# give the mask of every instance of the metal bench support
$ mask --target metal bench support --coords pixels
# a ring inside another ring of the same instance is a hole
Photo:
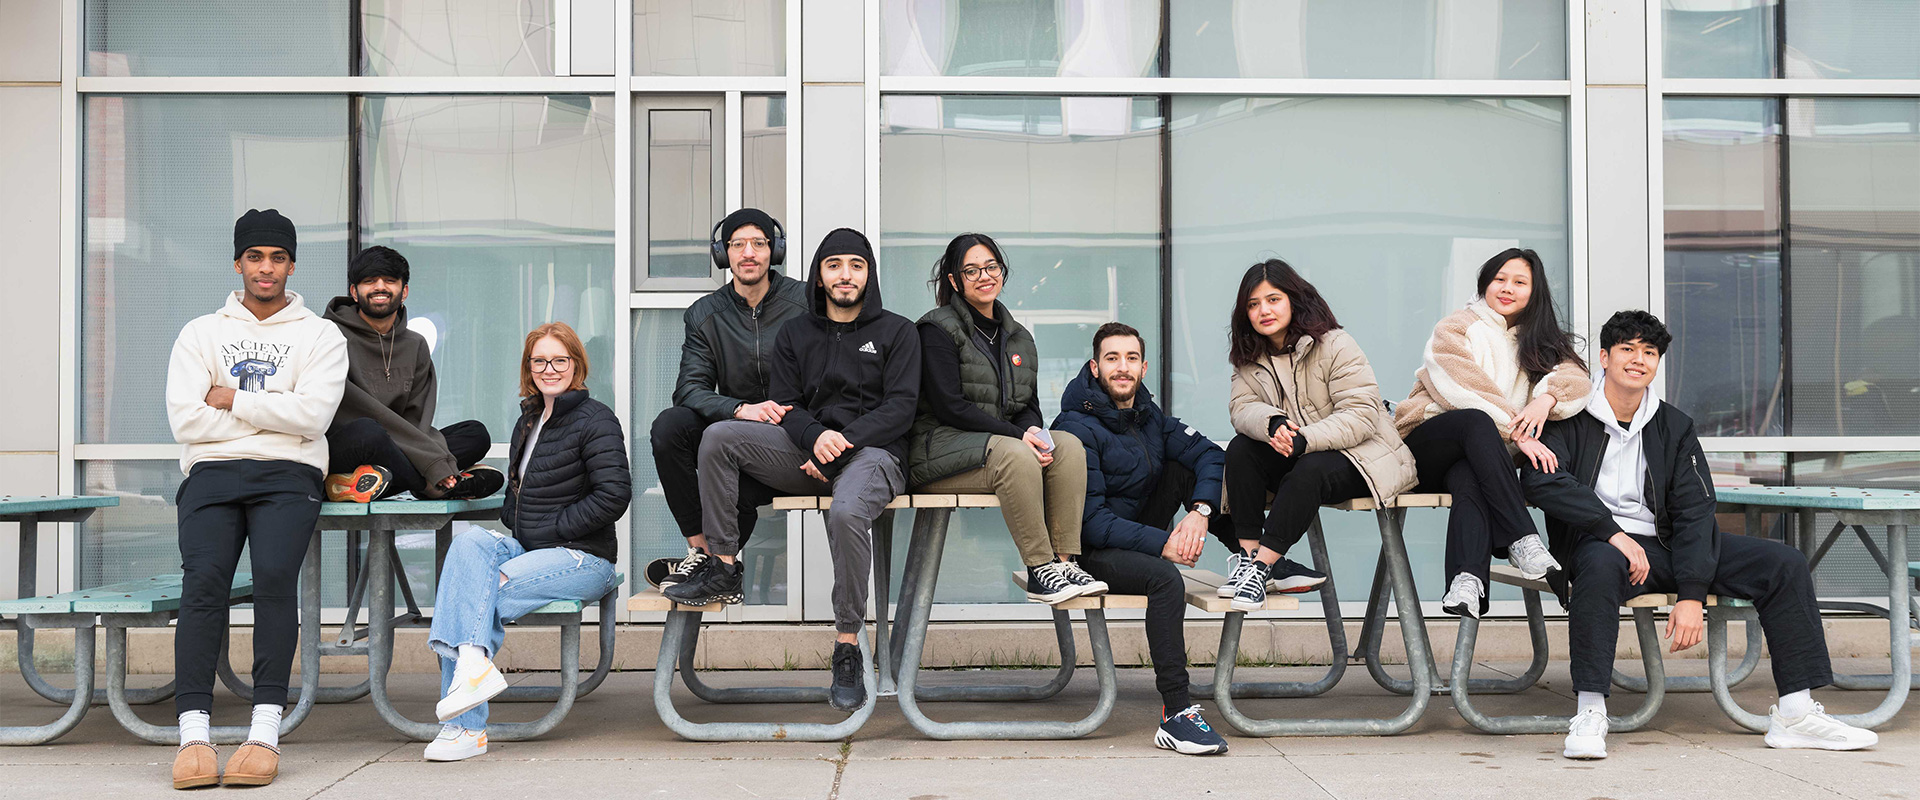
[[[74,689],[66,690],[68,707],[65,713],[53,722],[37,726],[18,726],[0,727],[0,745],[37,745],[49,742],[73,730],[82,720],[89,709],[95,693],[94,655],[95,651],[94,618],[92,614],[68,614],[21,615],[16,631],[21,635],[23,667],[30,661],[30,633],[35,627],[70,628],[74,631]]]
[[[1469,615],[1460,618],[1452,667],[1450,689],[1456,710],[1468,723],[1485,732],[1497,734],[1524,734],[1555,733],[1567,730],[1570,714],[1496,716],[1486,714],[1473,705],[1469,694],[1475,681],[1469,679],[1480,620]],[[1667,681],[1660,649],[1659,634],[1650,608],[1633,608],[1635,626],[1649,690],[1636,710],[1626,715],[1609,715],[1609,730],[1619,732],[1636,730],[1646,725],[1658,711],[1663,702]],[[1547,659],[1547,645],[1541,600],[1537,590],[1523,589],[1523,595],[1533,642],[1533,664],[1523,678],[1531,685],[1543,674]]]
[[[1308,541],[1315,569],[1326,575],[1327,579],[1318,591],[1331,647],[1332,659],[1327,671],[1321,678],[1311,681],[1261,682],[1234,682],[1231,688],[1232,696],[1239,699],[1259,699],[1309,697],[1323,694],[1339,683],[1348,667],[1349,652],[1344,623],[1341,613],[1330,558],[1327,551],[1322,527],[1317,515],[1307,533]],[[1190,689],[1192,695],[1202,697],[1214,695],[1213,683],[1194,682]]]

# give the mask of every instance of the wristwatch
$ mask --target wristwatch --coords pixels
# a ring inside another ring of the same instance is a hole
[[[1204,517],[1211,517],[1213,510],[1212,506],[1208,503],[1204,501],[1195,501],[1192,505],[1190,510]]]

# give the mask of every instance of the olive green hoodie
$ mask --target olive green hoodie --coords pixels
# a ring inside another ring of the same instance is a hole
[[[348,378],[345,393],[333,420],[334,427],[359,418],[371,418],[382,426],[430,487],[458,473],[458,466],[441,433],[432,426],[437,398],[437,379],[426,338],[407,328],[405,306],[396,311],[390,332],[382,336],[359,313],[356,301],[349,297],[335,297],[329,302],[325,318],[337,324],[348,343]]]

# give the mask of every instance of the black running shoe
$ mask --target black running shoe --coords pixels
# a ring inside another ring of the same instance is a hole
[[[862,673],[863,658],[857,645],[843,642],[836,642],[832,658],[833,681],[830,690],[830,705],[839,711],[853,712],[866,703],[866,692]]]
[[[741,603],[743,595],[742,591],[744,564],[728,564],[717,558],[710,558],[703,561],[685,581],[671,584],[662,589],[662,595],[682,605],[703,606],[715,603]]]
[[[505,485],[506,477],[499,469],[483,464],[477,464],[457,475],[455,484],[443,494],[442,499],[455,500],[465,500],[485,498],[497,492]]]
[[[1299,593],[1317,590],[1328,580],[1327,575],[1311,568],[1288,559],[1283,558],[1271,567],[1267,588],[1270,592],[1287,593]]]
[[[711,558],[704,550],[689,546],[687,555],[683,558],[667,558],[655,559],[646,566],[645,578],[652,585],[663,589],[673,584],[682,582],[692,575],[699,566]]]

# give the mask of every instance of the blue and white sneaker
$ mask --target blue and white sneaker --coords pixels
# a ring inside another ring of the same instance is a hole
[[[1199,704],[1195,704],[1169,717],[1165,717],[1155,733],[1154,740],[1156,747],[1190,755],[1206,755],[1225,754],[1229,749],[1228,743],[1201,717]]]

